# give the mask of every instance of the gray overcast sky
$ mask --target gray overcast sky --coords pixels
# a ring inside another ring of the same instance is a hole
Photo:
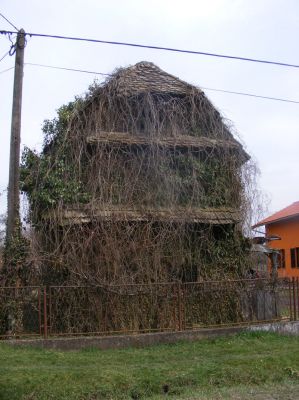
[[[299,30],[299,0],[150,0],[50,0],[0,0],[0,11],[18,27],[30,32],[93,38],[114,41],[123,41],[274,60],[295,64],[299,64],[298,44]],[[169,52],[40,38],[30,38],[25,51],[25,62],[37,63],[109,73],[117,67],[130,65],[143,60],[152,61],[163,69],[196,86],[248,92],[274,97],[288,98],[299,101],[299,69],[234,61],[196,55],[178,54]],[[261,172],[260,187],[270,200],[269,211],[274,212],[299,199],[299,105],[206,91],[208,96],[225,117],[231,120],[249,152],[258,163]],[[41,126],[44,119],[54,117],[56,109],[79,94],[83,94],[95,77],[88,74],[47,69],[26,65],[24,75],[22,125],[22,144],[39,149],[42,142]],[[0,74],[0,121],[1,143],[0,172],[0,190],[5,190],[7,186],[13,79],[13,70]],[[0,57],[11,47],[8,38],[0,36]],[[0,72],[14,65],[14,57],[6,57],[0,64]],[[0,16],[0,29],[10,30],[11,26]],[[1,198],[0,213],[6,210],[6,193]]]

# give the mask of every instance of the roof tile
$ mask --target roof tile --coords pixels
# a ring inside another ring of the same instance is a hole
[[[297,201],[270,216],[260,221],[252,227],[254,228],[272,223],[277,222],[284,219],[299,215],[299,201]]]
[[[203,94],[203,92],[199,89],[162,70],[153,63],[142,61],[130,67],[119,70],[108,84],[113,85],[119,94],[126,95],[133,95],[145,92],[168,93],[183,95],[189,93],[193,90],[197,90]]]

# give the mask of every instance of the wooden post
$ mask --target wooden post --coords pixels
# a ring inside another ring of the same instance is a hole
[[[18,33],[16,43],[15,69],[14,78],[13,100],[12,113],[11,133],[10,152],[9,173],[8,196],[8,213],[7,217],[6,240],[9,241],[14,234],[16,229],[19,227],[19,183],[20,169],[19,165],[20,159],[20,142],[21,120],[22,94],[24,58],[25,38],[25,32],[22,28]]]

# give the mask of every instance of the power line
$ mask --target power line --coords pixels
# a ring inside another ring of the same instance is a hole
[[[204,87],[200,87],[201,89],[220,92],[232,94],[252,97],[270,100],[291,103],[299,104],[299,101],[288,99],[279,98],[267,96],[260,95],[249,93],[232,91],[220,89]],[[93,71],[77,69],[62,67],[55,66],[51,65],[32,63],[25,63],[25,65],[35,66],[53,69],[63,70],[84,73],[93,74],[105,76],[111,76],[111,74]]]
[[[9,51],[8,51],[1,57],[0,62],[9,54]]]
[[[259,95],[251,93],[231,91],[222,89],[211,88],[207,87],[199,87],[202,89],[206,90],[219,92],[231,94],[243,96],[258,98],[275,101],[285,102],[288,103],[299,104],[299,101],[288,99],[274,97]],[[105,76],[111,76],[111,74],[94,71],[84,70],[71,68],[61,67],[51,65],[32,63],[25,63],[25,65],[42,67],[45,68],[55,69],[76,72],[91,74]],[[0,72],[0,74],[4,73],[14,68],[15,67],[11,67]]]
[[[226,55],[214,53],[198,51],[179,49],[175,48],[158,46],[148,45],[133,43],[113,41],[109,41],[97,39],[84,38],[67,36],[36,33],[27,33],[25,34],[34,37],[51,38],[86,42],[106,44],[113,45],[125,46],[139,48],[143,48],[155,50],[161,50],[165,51],[206,56],[236,60],[243,61],[281,66],[286,67],[299,68],[299,65],[275,61],[257,59],[238,56]],[[11,34],[17,32],[4,31],[3,29],[0,33],[3,34]]]
[[[62,67],[55,66],[42,64],[30,63],[25,63],[25,65],[35,66],[47,68],[54,69],[70,71],[76,72],[80,72],[89,74],[93,74],[105,76],[111,76],[111,74],[104,73],[92,71],[77,69]]]
[[[0,12],[0,16],[4,19],[17,31],[20,30],[10,21],[1,13]]]
[[[240,95],[258,98],[270,100],[272,100],[284,102],[299,104],[299,101],[287,99],[273,97],[258,95],[250,93],[238,92],[220,89],[210,88],[205,87],[201,87],[201,89],[219,92],[227,93],[231,94]]]
[[[0,74],[4,73],[15,68],[13,67],[15,66],[11,67],[7,69],[0,71]]]

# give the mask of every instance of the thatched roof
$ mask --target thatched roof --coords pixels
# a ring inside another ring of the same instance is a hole
[[[131,222],[148,222],[152,221],[156,222],[177,223],[198,223],[218,225],[227,224],[234,224],[240,221],[240,213],[234,209],[230,208],[208,208],[204,209],[198,208],[184,208],[180,207],[172,209],[171,208],[147,209],[126,208],[119,206],[115,206],[107,205],[107,207],[91,207],[87,205],[80,207],[69,207],[61,211],[57,210],[47,217],[53,217],[57,219],[60,225],[69,225],[87,223],[94,221],[109,221],[120,222],[124,221]]]
[[[180,138],[176,132],[167,132],[161,131],[158,135],[154,132],[146,132],[146,136],[160,136],[155,143],[151,140],[151,144],[162,146],[187,148],[200,149],[223,148],[237,150],[241,157],[241,161],[245,162],[251,158],[245,151],[242,146],[234,137],[218,111],[206,96],[204,92],[199,88],[181,80],[178,78],[164,71],[154,64],[150,62],[143,61],[127,68],[120,68],[100,87],[94,93],[88,104],[89,105],[98,98],[109,93],[112,97],[119,98],[129,98],[148,93],[155,95],[159,95],[182,98],[194,95],[200,96],[202,104],[202,120],[214,120],[214,128],[204,128],[200,136],[194,134],[190,132],[183,132]],[[110,132],[100,131],[89,131],[87,141],[89,144],[104,143],[110,144],[114,143],[129,145],[146,145],[146,139],[142,133],[132,132],[129,128],[128,132],[119,132],[113,127]],[[217,134],[217,139],[212,139],[211,130],[217,130],[221,132],[221,137]],[[119,113],[115,102],[115,114]]]
[[[193,89],[200,90],[193,86],[168,73],[167,73],[151,62],[147,62],[143,61],[127,68],[123,68],[118,71],[108,83],[110,86],[115,88],[120,95],[135,95],[146,92],[157,93],[165,93],[170,94],[183,95],[191,93]]]

